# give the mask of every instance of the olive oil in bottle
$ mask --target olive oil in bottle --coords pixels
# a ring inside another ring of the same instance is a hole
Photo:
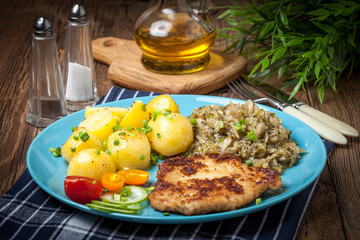
[[[215,27],[211,20],[206,16],[197,15],[186,3],[186,1],[167,1],[161,0],[157,8],[148,10],[138,19],[134,35],[136,42],[143,52],[142,63],[146,69],[159,73],[172,74],[183,74],[195,72],[202,70],[209,64],[210,60],[209,50],[215,41],[216,35]]]

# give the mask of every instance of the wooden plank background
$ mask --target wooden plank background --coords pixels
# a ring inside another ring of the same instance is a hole
[[[44,16],[50,19],[57,37],[58,48],[63,50],[68,10],[78,1],[44,0],[29,1],[23,0],[15,0],[9,1],[1,0],[0,5],[0,138],[0,196],[10,189],[26,168],[26,152],[31,142],[41,130],[30,125],[25,122],[28,105],[29,72],[30,62],[32,28],[37,17]],[[337,146],[331,154],[323,171],[299,230],[297,239],[360,239],[360,157],[359,138],[348,138],[349,143],[344,146]],[[157,1],[133,0],[91,0],[82,2],[87,10],[93,38],[112,36],[127,39],[133,39],[132,33],[136,20],[140,14]],[[341,79],[336,93],[328,90],[323,105],[318,101],[315,87],[308,86],[306,92],[301,91],[296,97],[314,107],[352,125],[359,130],[360,126],[360,76],[359,69],[355,69],[356,72],[351,75],[349,79]],[[96,77],[99,96],[104,95],[113,84],[107,76],[107,65],[96,63]],[[234,97],[229,88],[225,87],[210,94],[212,95]],[[218,5],[229,1],[212,1]],[[218,27],[223,23],[217,21]]]

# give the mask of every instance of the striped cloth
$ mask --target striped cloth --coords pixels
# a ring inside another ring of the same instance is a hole
[[[261,239],[294,239],[315,187],[317,180],[299,194],[281,203],[259,212],[248,215],[227,220],[195,224],[174,225],[142,224],[104,218],[86,213],[66,205],[52,197],[40,188],[31,177],[27,169],[15,184],[0,200],[0,239],[122,239],[144,239],[148,240],[155,239]],[[112,101],[143,96],[156,95],[156,93],[141,92],[120,88],[113,86],[105,96],[100,99],[99,104]],[[329,142],[325,142],[326,147],[329,154],[335,145]]]

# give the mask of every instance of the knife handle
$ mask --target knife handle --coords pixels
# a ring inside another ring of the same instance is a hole
[[[322,122],[346,136],[353,137],[358,137],[359,135],[358,131],[353,127],[345,123],[326,114],[308,105],[304,104],[298,107],[299,110],[317,119]]]
[[[287,106],[283,108],[283,112],[284,112],[302,121],[310,127],[318,134],[323,138],[332,142],[343,145],[347,144],[347,139],[339,132],[328,126],[316,119],[307,114],[302,112],[291,106]]]

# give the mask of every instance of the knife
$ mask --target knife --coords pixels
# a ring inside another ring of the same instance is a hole
[[[290,95],[280,90],[265,83],[261,83],[256,81],[247,82],[260,91],[266,94],[271,97],[276,99],[284,103],[289,104],[303,112],[320,121],[332,128],[336,130],[346,136],[353,137],[359,137],[359,132],[355,128],[341,121],[318,110],[300,101],[293,97],[290,100]]]

